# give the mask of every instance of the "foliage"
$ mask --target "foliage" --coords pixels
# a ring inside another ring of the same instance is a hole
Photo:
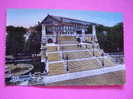
[[[114,25],[116,26],[109,27],[103,26],[101,25],[96,27],[97,29],[97,35],[99,43],[101,48],[104,49],[105,52],[123,52],[124,49],[123,46],[124,48],[123,44],[124,46],[123,41],[123,23],[119,23],[119,24]],[[105,31],[108,33],[104,34],[104,32]]]
[[[26,34],[27,30],[27,29],[23,27],[7,26],[7,32],[6,47],[6,53],[7,55],[11,55],[15,56],[19,54],[17,53],[22,54],[29,55],[34,54],[38,54],[40,52],[40,48],[41,34],[41,25],[37,25],[33,27],[31,27],[33,31],[32,30],[28,40],[26,41],[28,42],[25,42],[25,38],[24,35]]]
[[[26,28],[22,27],[7,26],[6,30],[7,28],[7,32],[6,47],[6,54],[11,55],[9,54],[13,55],[16,55],[18,53],[23,52],[24,44],[24,35],[26,32]]]
[[[42,26],[43,25],[39,24],[33,27],[36,31],[41,32],[42,28]]]
[[[86,35],[87,33],[91,34],[92,32],[92,25],[89,25],[87,29]]]

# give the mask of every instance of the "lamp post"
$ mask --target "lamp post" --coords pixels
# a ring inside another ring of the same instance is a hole
[[[95,47],[93,42],[92,46],[93,52],[93,56],[95,56],[94,47]]]
[[[93,56],[95,56],[94,49],[95,46],[94,45],[96,34],[96,25],[92,25],[92,39],[93,43],[92,41],[93,45],[92,43],[93,52]]]
[[[102,62],[102,66],[103,68],[105,64],[104,63],[104,53],[102,53],[103,58]]]
[[[68,62],[68,56],[67,54],[66,59],[67,63],[66,70],[69,71]]]
[[[64,47],[62,45],[61,49],[62,53],[62,59],[64,59],[64,55],[63,51]]]

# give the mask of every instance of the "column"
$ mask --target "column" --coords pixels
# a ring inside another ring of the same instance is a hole
[[[53,36],[52,36],[54,44],[55,42],[56,44],[56,39],[57,37],[56,36],[57,34],[54,30],[53,32]]]
[[[82,41],[85,41],[85,31],[86,30],[82,29]]]
[[[55,28],[54,26],[53,35],[56,36],[56,29],[55,31],[56,26]]]
[[[48,65],[46,57],[47,56],[46,53],[46,44],[45,46],[46,42],[46,27],[43,23],[42,26],[42,31],[41,44],[42,42],[41,47],[41,62],[44,62],[46,64],[45,68],[48,72]]]
[[[95,42],[96,38],[96,25],[92,25],[92,33],[93,39]]]
[[[92,25],[92,32],[93,36],[96,36],[96,26],[94,25]]]
[[[43,23],[42,26],[42,43],[46,43],[46,27]]]

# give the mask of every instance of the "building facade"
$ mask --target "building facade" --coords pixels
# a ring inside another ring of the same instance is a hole
[[[96,35],[96,30],[95,28],[96,24],[89,22],[79,20],[75,19],[68,18],[57,16],[49,15],[41,22],[42,26],[42,43],[58,43],[58,36],[75,36],[76,38],[80,38],[81,41],[85,41],[86,34],[87,35],[91,34],[89,33],[88,33],[87,29],[89,25],[92,26],[92,31],[91,35],[94,34],[92,35]]]

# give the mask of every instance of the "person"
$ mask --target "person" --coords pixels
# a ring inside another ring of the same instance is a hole
[[[104,59],[103,57],[102,63],[102,67],[104,67]]]
[[[87,45],[86,43],[86,47],[87,49]]]
[[[46,65],[44,62],[41,62],[41,73],[43,73],[45,71],[47,74]]]
[[[82,46],[80,43],[79,45],[80,49]]]
[[[103,56],[104,56],[104,52],[100,55]]]
[[[93,56],[95,56],[95,54],[94,47],[96,46],[92,45],[93,51]]]

